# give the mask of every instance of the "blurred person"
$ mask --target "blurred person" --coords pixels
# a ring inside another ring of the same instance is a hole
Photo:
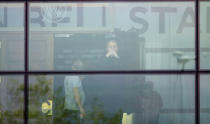
[[[73,75],[68,75],[70,76],[66,76],[64,80],[65,97],[64,108],[64,115],[66,118],[66,122],[69,124],[80,124],[80,119],[83,119],[86,113],[85,112],[84,105],[85,99],[85,95],[82,84],[83,76]],[[77,60],[73,62],[72,66],[72,70],[81,70],[83,69],[83,65],[82,61],[78,60]]]
[[[144,90],[143,93],[143,98],[140,100],[142,100],[143,116],[144,123],[142,124],[158,124],[159,122],[160,111],[163,105],[161,96],[160,95],[157,91],[154,90],[154,87],[153,82],[149,81],[148,80],[145,84]]]
[[[107,42],[106,46],[105,50],[106,48],[106,51],[103,60],[102,58],[101,66],[99,66],[103,69],[101,70],[123,70],[123,68],[125,68],[122,64],[123,62],[120,54],[118,45],[116,41],[115,40],[111,40]]]
[[[98,96],[99,101],[103,103],[105,117],[109,118],[107,123],[122,124],[122,120],[124,108],[126,103],[125,104],[125,99],[126,95],[125,92],[126,88],[125,81],[124,77],[117,75],[107,75],[105,76],[98,76],[98,89],[100,89],[100,93],[98,93],[99,98]],[[106,51],[103,59],[101,64],[102,70],[123,70],[124,66],[122,66],[122,62],[117,41],[113,40],[109,40],[106,45],[105,47]]]
[[[107,49],[106,47],[107,53],[106,54],[106,58],[112,58],[110,57],[117,58],[118,60],[119,57],[118,52],[119,48],[118,50],[118,46],[116,42],[117,41],[111,40],[107,43]]]

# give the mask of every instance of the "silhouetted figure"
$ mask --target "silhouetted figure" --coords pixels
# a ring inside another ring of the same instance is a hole
[[[160,95],[157,91],[154,91],[153,87],[153,83],[150,81],[149,81],[145,83],[145,87],[143,91],[142,103],[143,115],[143,119],[144,123],[142,124],[158,124],[159,122],[160,111],[163,105],[161,96]]]

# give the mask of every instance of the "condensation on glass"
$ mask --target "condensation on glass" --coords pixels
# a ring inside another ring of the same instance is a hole
[[[195,100],[194,89],[195,79],[194,75],[182,74],[184,75],[129,75],[131,74],[123,75],[111,75],[107,74],[105,75],[35,75],[31,75],[29,79],[30,84],[29,87],[29,123],[34,124],[38,122],[55,123],[63,123],[81,120],[84,124],[113,123],[128,124],[166,124],[170,123],[177,124],[194,124],[195,116]],[[73,106],[77,104],[75,102],[75,97],[69,97],[76,93],[72,91],[73,88],[78,88],[82,106],[86,114],[82,119],[71,115],[67,112],[74,111],[81,112],[79,106]]]
[[[22,3],[0,3],[0,70],[23,70],[24,68],[24,4]]]
[[[23,76],[4,76],[0,75],[0,123],[3,124],[21,124],[23,123],[23,119],[24,101],[24,89]]]
[[[72,63],[76,60],[80,60],[84,62],[85,66],[84,70],[167,70],[175,70],[194,69],[195,59],[195,19],[194,2],[130,2],[96,2],[52,3],[32,3],[30,5],[30,23],[29,60],[29,66],[30,70],[71,70]]]
[[[209,42],[210,36],[210,2],[206,2],[208,1],[204,2],[200,2],[200,68],[203,69],[210,69],[210,41]]]

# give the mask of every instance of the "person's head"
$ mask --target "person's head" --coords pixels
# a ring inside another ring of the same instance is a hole
[[[72,66],[72,70],[82,70],[84,65],[83,66],[83,62],[80,60],[75,60],[74,62],[73,60]]]
[[[110,40],[107,44],[107,51],[113,51],[118,52],[118,46],[115,40]]]

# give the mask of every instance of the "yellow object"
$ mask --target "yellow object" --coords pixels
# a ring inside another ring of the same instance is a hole
[[[122,124],[133,124],[133,114],[131,114],[123,113]]]
[[[48,100],[47,102],[42,103],[42,111],[43,113],[48,115],[52,115],[52,100]]]

